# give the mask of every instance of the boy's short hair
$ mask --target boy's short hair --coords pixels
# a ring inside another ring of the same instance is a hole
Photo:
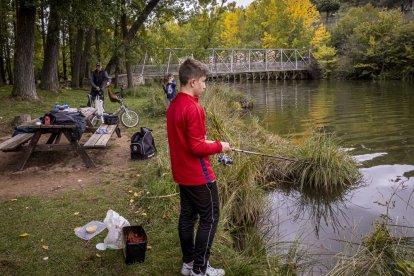
[[[165,76],[165,80],[167,81],[171,78],[175,76],[171,73],[169,73]]]
[[[189,80],[193,78],[198,79],[202,77],[207,77],[208,73],[208,69],[206,65],[197,60],[189,58],[190,59],[185,60],[180,66],[179,71],[179,78],[181,85],[187,85]]]

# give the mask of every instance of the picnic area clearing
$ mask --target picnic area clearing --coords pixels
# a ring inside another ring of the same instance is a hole
[[[50,152],[46,155],[42,152],[34,152],[23,171],[15,171],[21,158],[22,152],[0,152],[0,200],[5,200],[21,196],[34,195],[47,195],[54,194],[61,191],[76,189],[82,189],[91,186],[99,186],[102,181],[109,182],[117,175],[128,170],[131,164],[129,151],[130,139],[129,135],[123,134],[121,138],[111,138],[116,140],[104,150],[88,150],[88,154],[98,167],[87,169],[79,157],[75,152],[61,152],[63,151]]]

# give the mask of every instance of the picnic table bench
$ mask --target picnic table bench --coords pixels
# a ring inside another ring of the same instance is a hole
[[[111,137],[115,131],[118,127],[118,125],[114,125],[100,124],[102,125],[98,128],[101,129],[106,129],[108,133],[98,134],[100,133],[94,133],[89,139],[83,146],[83,147],[88,148],[105,148]]]
[[[9,139],[0,144],[0,151],[5,151],[3,152],[10,151],[16,151],[14,150],[21,148],[19,147],[28,141],[33,137],[34,133],[23,133],[12,137]]]

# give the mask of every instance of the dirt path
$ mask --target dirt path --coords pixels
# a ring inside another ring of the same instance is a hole
[[[130,139],[128,135],[123,135],[119,139],[114,134],[109,143],[109,147],[105,149],[91,149],[87,151],[91,158],[96,163],[96,168],[87,169],[81,159],[76,153],[56,152],[36,152],[32,155],[23,171],[19,172],[15,172],[18,163],[22,155],[22,152],[0,152],[0,200],[8,200],[19,196],[36,195],[50,195],[59,192],[74,189],[81,189],[92,186],[98,186],[101,181],[107,181],[123,172],[128,170],[133,163],[130,159]],[[87,137],[82,137],[82,141],[87,139]]]

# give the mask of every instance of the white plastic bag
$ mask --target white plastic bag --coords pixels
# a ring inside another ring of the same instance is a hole
[[[97,248],[101,250],[105,250],[106,248],[115,249],[121,249],[124,247],[124,243],[122,239],[122,228],[126,226],[130,226],[130,224],[125,218],[121,216],[116,212],[112,210],[108,210],[105,219],[103,221],[108,230],[108,233],[105,239],[103,244],[97,244]]]

